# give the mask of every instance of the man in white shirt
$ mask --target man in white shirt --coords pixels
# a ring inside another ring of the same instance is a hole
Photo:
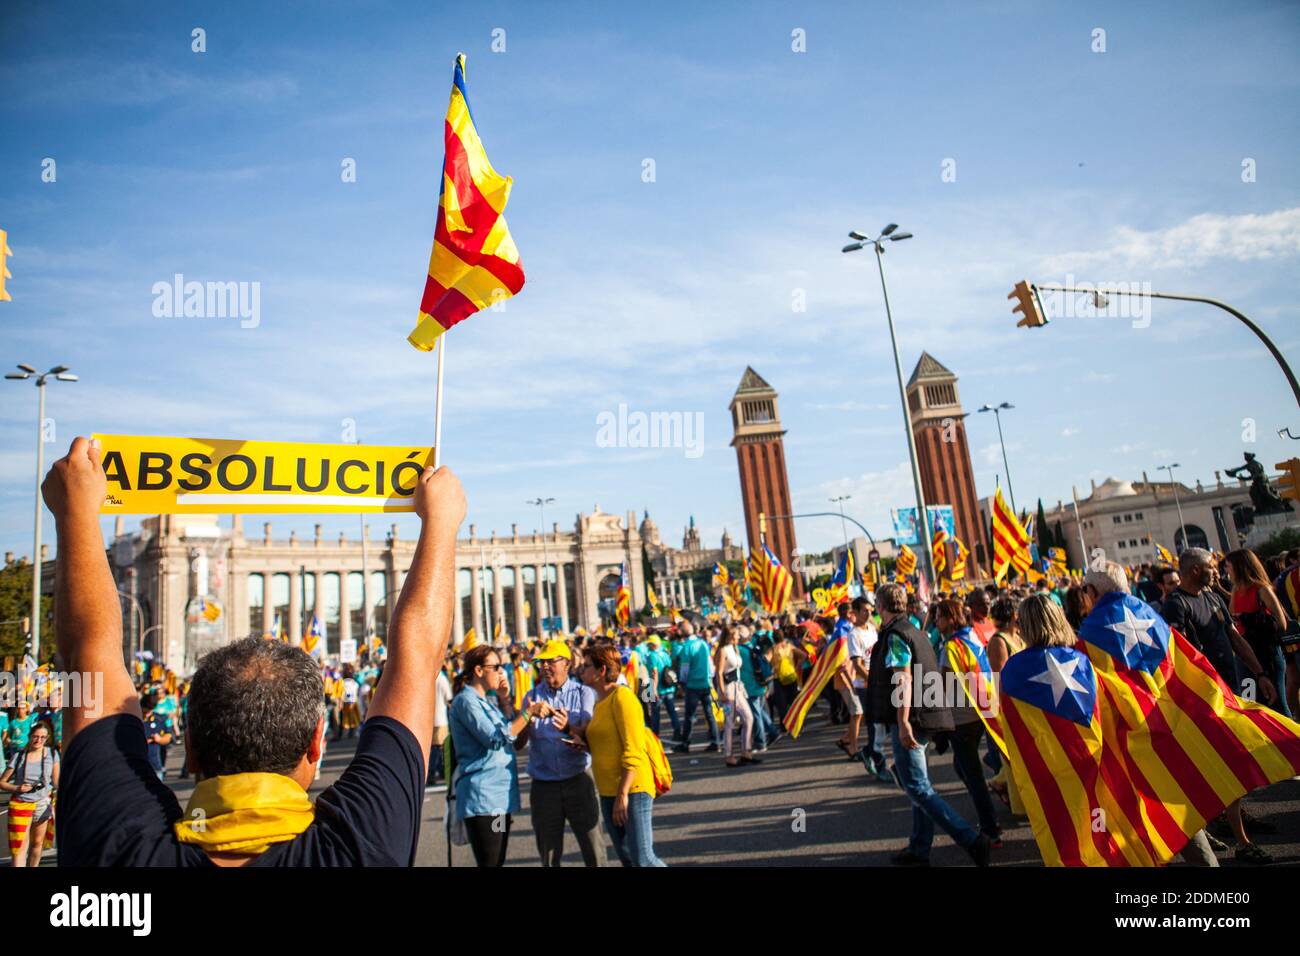
[[[874,608],[870,598],[864,595],[857,598],[852,602],[851,615],[855,625],[848,640],[853,692],[857,695],[865,711],[866,697],[866,686],[871,652],[878,639],[878,634],[874,626]],[[867,741],[856,755],[869,773],[873,773],[879,783],[893,783],[892,777],[886,769],[887,761],[881,743],[885,737],[885,730],[882,724],[867,722]]]
[[[428,763],[427,785],[432,786],[442,777],[444,768],[443,747],[449,733],[449,724],[448,709],[453,698],[452,686],[444,668],[440,669],[435,682],[435,706],[432,742],[433,746]]]

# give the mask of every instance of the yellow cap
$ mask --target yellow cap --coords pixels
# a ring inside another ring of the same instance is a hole
[[[571,650],[566,642],[561,640],[550,640],[546,644],[542,651],[534,656],[534,660],[548,660],[562,657],[571,660],[572,656]]]

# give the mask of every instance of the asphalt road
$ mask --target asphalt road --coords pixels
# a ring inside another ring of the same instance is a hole
[[[735,769],[727,768],[720,753],[706,753],[698,742],[690,755],[669,753],[675,778],[672,792],[656,801],[654,816],[656,854],[670,866],[889,866],[890,857],[905,846],[910,829],[911,805],[897,785],[874,782],[859,763],[848,761],[834,744],[841,728],[829,725],[824,704],[818,704],[798,741],[785,738],[768,750],[761,765]],[[1281,864],[1300,865],[1300,781],[1289,780],[1251,795],[1248,812],[1276,826],[1277,833],[1252,835]],[[447,866],[447,846],[444,834],[445,791],[440,787],[427,791],[417,862],[423,866]],[[997,802],[1004,829],[1004,844],[992,857],[995,866],[1041,866],[1027,821],[1015,819]],[[538,863],[528,810],[528,778],[521,779],[522,811],[514,818],[507,865],[532,866]],[[930,755],[931,777],[937,788],[968,820],[975,820],[974,809],[947,756]],[[346,740],[329,745],[322,777],[310,790],[314,795],[334,781],[351,759],[355,741]],[[941,833],[936,836],[931,862],[936,866],[970,866],[970,857]],[[183,753],[174,746],[169,756],[169,782],[184,805],[192,783],[176,779]],[[454,847],[454,866],[473,866],[469,847]],[[582,865],[572,837],[567,840],[564,865]],[[1231,851],[1219,856],[1224,866],[1236,865]],[[607,857],[612,866],[619,864],[607,842]],[[520,758],[521,771],[526,769],[526,754]]]

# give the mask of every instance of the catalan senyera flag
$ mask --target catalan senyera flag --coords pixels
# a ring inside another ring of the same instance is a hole
[[[1265,706],[1238,698],[1204,656],[1147,604],[1131,594],[1113,592],[1103,595],[1080,627],[1081,644],[1096,674],[1103,700],[1102,725],[1112,757],[1133,784],[1126,813],[1146,854],[1160,863],[1171,859],[1198,830],[1236,800],[1255,789],[1300,774],[1300,725]]]
[[[465,633],[462,643],[459,650],[467,651],[478,645],[478,639],[475,628],[472,625]]]
[[[903,575],[911,575],[916,571],[917,563],[917,555],[905,544],[900,546],[900,548],[896,561],[896,571]]]
[[[629,585],[626,563],[620,565],[620,578],[617,592],[615,609],[618,622],[624,626],[629,624],[631,613],[631,589]]]
[[[734,578],[730,580],[728,585],[731,602],[737,610],[743,609],[747,605],[747,601],[744,591],[744,586],[741,580]]]
[[[788,604],[793,582],[791,574],[780,562],[770,549],[764,544],[762,550],[762,563],[760,567],[762,578],[762,605],[765,612],[771,614],[781,614]]]
[[[793,739],[798,737],[807,714],[828,683],[848,659],[847,640],[842,637],[830,642],[818,657],[807,680],[791,705],[782,724]]]
[[[652,613],[655,617],[659,617],[661,612],[657,596],[651,584],[647,581],[647,602],[649,605]]]
[[[948,535],[944,529],[936,526],[934,530],[931,542],[931,551],[934,568],[937,577],[942,577],[947,567],[946,543],[948,539]]]
[[[1024,574],[1031,568],[1033,561],[1030,549],[1030,540],[1025,528],[1002,496],[999,486],[995,491],[992,520],[994,563],[995,580],[1000,581],[1013,566],[1020,574]]]
[[[429,352],[443,333],[470,315],[520,292],[525,281],[517,250],[503,215],[512,186],[512,179],[501,175],[492,168],[472,117],[465,86],[465,55],[457,54],[450,100],[444,124],[444,160],[434,242],[417,325],[407,339],[415,348]]]
[[[534,686],[533,669],[531,663],[522,659],[513,669],[512,685],[514,708],[516,712],[522,712],[524,697]]]
[[[748,589],[762,601],[761,597],[763,584],[762,574],[757,556],[751,551],[750,556],[746,558],[744,570],[745,584]]]

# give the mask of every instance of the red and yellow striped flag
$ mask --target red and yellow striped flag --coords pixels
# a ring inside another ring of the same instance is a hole
[[[935,527],[931,544],[931,551],[936,577],[942,577],[947,566],[946,543],[948,537],[946,531],[940,527]]]
[[[444,331],[473,314],[519,292],[525,280],[518,253],[503,215],[512,185],[512,178],[499,175],[491,166],[474,124],[465,88],[465,56],[457,54],[452,89],[444,127],[445,154],[435,237],[417,325],[407,339],[417,350],[430,351]]]
[[[917,555],[905,544],[900,547],[896,562],[896,570],[898,574],[907,575],[911,575],[916,571],[917,563]]]
[[[1025,574],[1032,564],[1029,537],[1024,527],[1004,499],[999,486],[995,491],[992,520],[995,581],[1000,581],[1006,575],[1008,568],[1013,566],[1021,575]]]

